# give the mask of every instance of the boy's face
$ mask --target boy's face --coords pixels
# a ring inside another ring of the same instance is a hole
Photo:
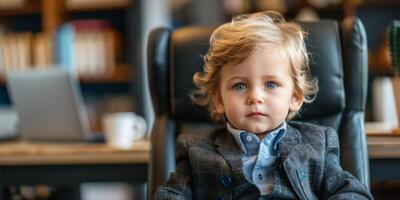
[[[265,49],[258,48],[254,50],[250,56],[242,63],[235,65],[228,65],[223,67],[220,72],[219,94],[213,98],[218,113],[224,113],[231,125],[237,129],[243,130],[255,133],[260,136],[278,127],[287,117],[289,110],[296,111],[301,107],[301,100],[294,89],[294,84],[290,72],[290,65],[288,60],[282,55],[278,49],[271,48]]]

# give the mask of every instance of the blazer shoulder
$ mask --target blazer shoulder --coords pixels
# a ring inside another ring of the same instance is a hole
[[[295,121],[290,121],[289,120],[288,125],[300,130],[305,130],[306,132],[315,131],[326,131],[328,129],[332,129],[331,127],[319,125],[317,124],[307,122]]]
[[[317,144],[325,145],[327,144],[327,140],[332,140],[332,136],[333,138],[337,137],[337,134],[335,130],[331,127],[314,124],[306,122],[292,121],[288,123],[289,126],[298,132],[306,143]]]
[[[226,129],[222,127],[218,127],[211,129],[205,130],[201,132],[184,132],[179,135],[177,139],[177,143],[185,144],[185,146],[192,146],[208,144],[213,144],[217,136],[223,132],[227,130]]]

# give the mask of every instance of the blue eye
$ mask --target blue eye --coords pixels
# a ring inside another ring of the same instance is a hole
[[[277,87],[278,85],[276,83],[272,82],[267,82],[265,86],[267,87],[265,88],[272,89],[273,89]]]
[[[247,85],[244,83],[237,83],[233,85],[233,89],[234,89],[238,91],[246,90],[247,89]]]

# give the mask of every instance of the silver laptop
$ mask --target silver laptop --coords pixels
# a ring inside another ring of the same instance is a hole
[[[19,117],[20,137],[23,139],[37,141],[57,141],[62,142],[87,141],[90,136],[87,115],[80,93],[77,88],[79,83],[74,75],[69,72],[58,69],[34,70],[16,72],[11,72],[7,74],[7,88],[11,99]]]

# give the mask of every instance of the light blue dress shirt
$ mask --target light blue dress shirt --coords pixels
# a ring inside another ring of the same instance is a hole
[[[243,172],[246,179],[250,182],[256,185],[256,186],[260,191],[262,196],[270,193],[274,182],[272,175],[275,168],[274,164],[278,161],[279,153],[277,148],[279,142],[285,133],[286,131],[286,121],[277,128],[273,130],[266,135],[261,142],[256,134],[233,128],[228,122],[227,124],[227,128],[229,132],[233,135],[238,145],[243,153],[244,153],[242,158],[243,164]]]

